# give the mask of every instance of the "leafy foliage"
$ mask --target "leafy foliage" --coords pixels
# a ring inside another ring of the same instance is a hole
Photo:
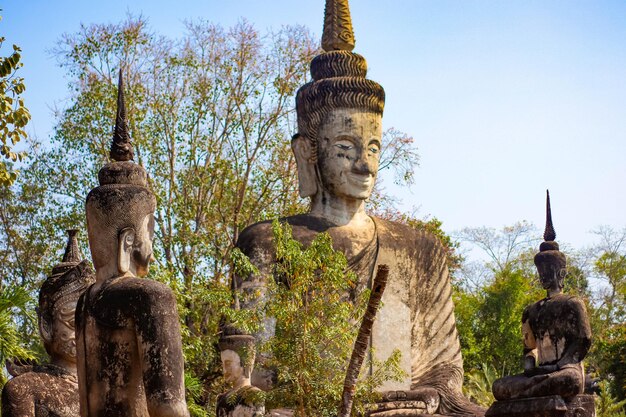
[[[473,293],[458,291],[454,294],[456,307],[457,326],[459,331],[465,366],[467,370],[480,369],[485,364],[496,368],[501,375],[508,375],[522,371],[522,347],[521,318],[524,307],[544,297],[543,292],[532,285],[532,276],[530,277],[521,270],[506,270],[496,274],[492,282],[483,287],[479,292]]]
[[[10,162],[22,161],[25,156],[25,152],[16,152],[13,147],[27,136],[25,128],[31,117],[22,97],[25,90],[24,79],[16,75],[17,70],[22,67],[21,58],[21,50],[17,45],[13,45],[13,51],[9,56],[5,57],[0,56],[0,157],[0,186],[9,186],[16,180],[18,171],[13,169]],[[5,37],[0,37],[0,49],[5,41]]]
[[[264,315],[276,319],[276,332],[263,349],[270,353],[267,366],[278,370],[276,387],[268,394],[269,405],[276,404],[293,408],[298,416],[336,416],[342,393],[345,374],[361,320],[369,297],[369,291],[365,291],[358,296],[358,300],[350,300],[348,295],[356,283],[356,278],[352,272],[346,273],[347,263],[345,256],[333,249],[330,236],[324,233],[317,235],[313,242],[305,249],[291,235],[291,228],[274,220],[273,229],[277,261],[274,268],[274,276],[278,280],[269,279],[270,285]],[[355,408],[362,411],[365,403],[373,398],[372,390],[387,380],[400,377],[399,351],[383,363],[376,364],[377,372],[372,376],[362,377],[357,386]]]
[[[475,403],[488,408],[495,400],[492,391],[493,384],[500,376],[494,366],[490,364],[484,363],[477,369],[475,368],[466,373],[466,382],[463,388],[464,394]]]
[[[33,314],[30,303],[31,299],[29,293],[23,288],[15,286],[5,286],[0,288],[0,363],[4,364],[7,359],[20,358],[32,358],[33,354],[29,349],[24,346],[20,329],[16,324],[24,320],[34,321]],[[0,385],[3,385],[6,380],[3,367],[0,373]]]
[[[596,400],[596,417],[626,417],[626,399],[620,401],[615,397],[611,395],[609,385],[606,381],[600,382],[600,393]]]

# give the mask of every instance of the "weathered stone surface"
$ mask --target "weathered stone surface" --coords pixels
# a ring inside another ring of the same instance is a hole
[[[380,359],[385,359],[395,348],[402,352],[401,366],[408,376],[402,381],[385,383],[381,390],[401,391],[411,400],[381,403],[381,416],[431,414],[435,412],[446,415],[484,415],[484,410],[470,403],[461,393],[463,374],[461,352],[455,323],[445,250],[436,237],[424,231],[419,231],[404,225],[367,216],[364,202],[370,197],[378,171],[382,131],[382,117],[385,95],[381,85],[365,78],[367,66],[363,57],[351,52],[351,40],[345,44],[336,38],[343,29],[350,27],[347,1],[328,0],[326,9],[324,37],[324,52],[311,62],[312,81],[301,87],[296,98],[299,133],[292,139],[292,149],[296,158],[301,197],[311,197],[311,208],[309,213],[282,219],[292,227],[293,237],[306,246],[322,231],[331,235],[335,249],[343,252],[348,259],[349,267],[360,279],[351,298],[370,285],[378,264],[386,264],[390,268],[387,286],[372,330],[371,343]],[[251,226],[241,233],[237,245],[259,269],[259,274],[240,278],[236,282],[244,308],[254,308],[259,296],[263,297],[266,278],[271,277],[274,254],[270,222],[262,222]],[[258,335],[262,340],[273,333],[274,322],[268,319],[264,330]],[[253,374],[253,383],[263,387],[264,382]]]
[[[100,184],[88,194],[86,205],[90,249],[96,270],[96,282],[80,299],[76,314],[80,403],[80,413],[82,417],[118,416],[149,417],[164,416],[188,416],[184,388],[184,365],[176,299],[170,288],[159,282],[138,278],[147,274],[152,255],[152,243],[154,232],[155,197],[147,187],[146,174],[142,167],[131,162],[133,152],[124,119],[122,85],[120,84],[118,99],[118,116],[111,154],[115,161],[106,165],[99,174]]]
[[[78,387],[76,374],[65,369],[51,365],[37,365],[31,371],[13,378],[7,382],[2,391],[2,417],[9,417],[46,416],[75,417],[79,414],[79,404]]]
[[[486,413],[486,417],[595,417],[594,398],[592,395],[578,395],[570,398],[563,398],[559,396],[553,396],[528,398],[495,402]]]
[[[522,315],[522,327],[525,361],[523,374],[505,377],[495,381],[492,388],[495,398],[499,400],[540,397],[555,395],[566,398],[574,397],[584,392],[585,384],[585,375],[582,362],[590,347],[591,341],[591,331],[584,303],[576,297],[562,294],[563,284],[566,273],[566,257],[559,250],[559,246],[554,240],[556,236],[552,222],[549,195],[547,201],[547,218],[544,236],[545,241],[540,245],[540,251],[535,257],[535,261],[543,288],[547,291],[547,297],[527,307]]]
[[[43,284],[39,294],[39,303],[38,314],[40,335],[51,360],[51,364],[37,365],[8,363],[7,368],[14,377],[5,384],[2,391],[2,417],[52,416],[63,417],[76,417],[79,411],[79,400],[76,370],[76,354],[74,316],[77,300],[85,290],[94,280],[93,271],[86,261],[82,261],[75,230],[68,230],[69,236],[62,262],[53,268],[52,273]]]

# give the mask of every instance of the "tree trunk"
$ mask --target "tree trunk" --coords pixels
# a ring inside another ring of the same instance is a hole
[[[389,270],[388,265],[379,265],[376,273],[367,307],[357,336],[346,375],[340,408],[338,417],[349,417],[351,413],[356,386],[356,384],[368,346],[374,320],[384,291],[386,286]]]

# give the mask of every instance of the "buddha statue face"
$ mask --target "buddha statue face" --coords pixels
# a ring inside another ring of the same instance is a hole
[[[564,280],[566,273],[566,267],[559,262],[552,261],[536,262],[536,265],[542,287],[547,290],[552,289],[563,289]]]
[[[324,119],[318,132],[318,165],[323,188],[333,196],[351,199],[368,199],[373,189],[377,174],[381,147],[382,124],[381,115],[372,112],[343,108],[330,111]]]
[[[235,384],[244,378],[250,377],[246,375],[245,370],[242,364],[241,358],[239,354],[233,350],[228,349],[221,351],[221,358],[224,377],[227,382],[231,384]]]
[[[374,186],[378,170],[381,147],[382,125],[382,115],[375,112],[349,108],[332,109],[326,114],[319,127],[316,140],[317,152],[312,149],[313,145],[309,138],[298,137],[292,144],[298,167],[301,196],[313,196],[323,190],[331,196],[343,199],[362,200],[369,198]]]
[[[54,358],[61,359],[70,363],[76,363],[75,323],[75,312],[77,300],[69,300],[69,301],[57,303],[54,308],[50,339],[47,344],[50,356]]]
[[[39,329],[44,345],[53,362],[64,366],[76,364],[75,319],[75,312],[77,303],[80,297],[94,281],[93,271],[86,260],[71,266],[73,261],[67,261],[54,268],[53,273],[42,285],[39,294],[39,304],[37,309]]]

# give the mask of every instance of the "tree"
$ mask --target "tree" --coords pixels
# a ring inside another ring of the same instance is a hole
[[[8,187],[16,180],[18,171],[14,169],[13,163],[24,160],[25,152],[15,152],[14,146],[26,136],[25,128],[30,118],[30,114],[24,103],[22,96],[25,90],[25,85],[22,77],[17,76],[17,71],[22,67],[21,58],[21,50],[17,45],[13,45],[13,51],[9,56],[0,58],[0,223],[1,236],[0,245],[0,273],[11,271],[9,275],[3,274],[0,278],[0,364],[13,357],[20,357],[24,358],[33,356],[28,344],[29,338],[24,338],[19,334],[32,334],[32,300],[30,296],[27,275],[28,271],[20,261],[21,254],[18,247],[22,236],[15,234],[12,228],[12,210],[9,204],[14,192]],[[0,373],[0,384],[4,383],[6,376],[3,369]],[[0,36],[0,49],[3,45],[6,39]]]
[[[473,228],[465,228],[455,234],[455,238],[463,242],[469,243],[482,250],[484,254],[488,256],[489,262],[485,264],[489,269],[497,273],[512,269],[521,265],[519,261],[527,259],[522,254],[527,251],[534,244],[540,240],[534,236],[538,234],[535,226],[525,221],[521,221],[509,226],[505,226],[499,232],[492,228],[483,227]]]
[[[620,401],[626,400],[626,251],[626,229],[616,230],[606,226],[598,228],[595,232],[601,241],[592,249],[594,277],[604,283],[597,292],[592,315],[592,328],[594,332],[594,342],[591,353],[591,359],[601,377],[606,378],[609,382],[605,388],[609,393]]]
[[[12,219],[2,240],[7,256],[22,265],[32,289],[55,262],[57,244],[68,225],[84,230],[84,198],[97,183],[97,172],[107,161],[114,120],[117,70],[121,67],[126,81],[127,115],[137,162],[147,169],[150,185],[157,197],[155,248],[157,262],[151,269],[151,276],[169,284],[178,295],[182,319],[187,370],[190,384],[202,381],[203,390],[194,389],[195,414],[202,415],[213,401],[219,381],[219,358],[214,347],[219,319],[229,306],[228,283],[233,270],[231,261],[234,245],[242,228],[259,220],[284,216],[304,211],[307,203],[298,198],[295,163],[289,145],[295,126],[294,97],[296,89],[307,81],[309,62],[316,50],[312,36],[304,27],[289,26],[262,34],[245,20],[228,29],[205,21],[187,22],[187,32],[181,39],[169,39],[151,32],[146,20],[130,16],[123,23],[83,25],[77,33],[64,35],[54,51],[60,65],[67,71],[71,95],[66,108],[56,109],[57,125],[49,147],[29,149],[33,157],[11,191]],[[395,132],[402,139],[391,145],[390,166],[395,167],[394,158],[415,158],[410,137]],[[398,166],[413,167],[408,159]],[[31,196],[22,201],[17,195]]]
[[[494,367],[500,375],[508,375],[520,372],[522,368],[522,344],[521,321],[522,313],[525,307],[545,296],[544,291],[533,285],[534,275],[528,276],[522,269],[502,271],[496,274],[492,282],[486,285],[477,293],[457,293],[454,298],[457,305],[457,320],[464,357],[464,362],[467,370],[478,369],[485,365]]]
[[[0,162],[0,186],[7,186],[12,184],[17,177],[17,172],[9,162],[23,161],[25,152],[15,152],[14,147],[18,142],[26,137],[25,127],[30,119],[30,114],[24,103],[22,96],[25,90],[25,86],[23,78],[16,75],[18,69],[22,67],[21,58],[21,50],[17,45],[13,45],[13,52],[8,57],[0,57],[0,154],[2,158]],[[5,37],[0,37],[0,49],[5,41]]]
[[[482,263],[463,263],[455,277],[455,291],[453,295],[456,307],[455,311],[464,359],[464,366],[469,375],[480,375],[488,368],[494,368],[499,375],[507,375],[521,371],[522,344],[521,325],[521,316],[525,307],[543,297],[542,291],[534,284],[536,273],[532,260],[533,246],[538,240],[532,236],[538,234],[532,224],[523,221],[504,227],[499,231],[491,228],[466,228],[456,234],[457,238],[480,249],[487,259]]]

